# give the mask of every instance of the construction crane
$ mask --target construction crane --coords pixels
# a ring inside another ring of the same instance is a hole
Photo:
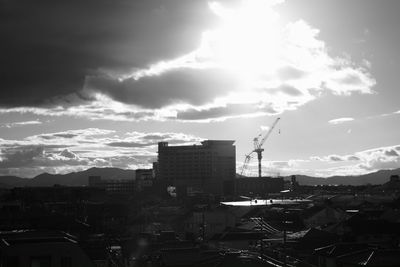
[[[247,168],[247,166],[249,162],[252,158],[254,154],[257,154],[258,162],[258,177],[262,178],[261,160],[262,162],[262,153],[264,150],[262,147],[265,142],[268,138],[277,124],[281,118],[277,118],[272,125],[266,134],[262,137],[262,133],[253,139],[254,150],[253,150],[245,156],[245,158],[241,173],[242,176],[244,172]]]

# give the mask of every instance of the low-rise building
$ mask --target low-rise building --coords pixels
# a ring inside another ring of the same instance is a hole
[[[138,191],[139,192],[152,187],[154,183],[155,175],[153,169],[138,169],[134,172],[136,173],[135,183],[136,187],[136,191]]]
[[[114,180],[108,179],[104,180],[99,176],[90,176],[88,181],[89,187],[92,187],[103,188],[107,194],[134,194],[135,190],[135,180],[127,180],[129,179],[121,180]]]
[[[74,236],[59,232],[23,230],[22,230],[16,231],[0,232],[0,266],[9,267],[32,267],[37,266],[66,267],[82,266],[93,267],[95,266],[93,262],[88,256],[80,247]]]
[[[333,208],[328,206],[320,210],[304,219],[304,222],[307,227],[318,227],[325,226],[338,223],[348,218],[348,216],[345,211],[341,210],[342,209]]]
[[[226,228],[230,228],[234,227],[237,222],[236,216],[228,209],[223,207],[220,207],[215,209],[196,210],[191,213],[184,221],[184,231],[187,237],[191,236],[193,239],[200,238],[208,239],[216,234],[224,232]]]

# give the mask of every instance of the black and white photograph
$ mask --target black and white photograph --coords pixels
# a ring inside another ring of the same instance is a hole
[[[400,267],[400,51],[400,0],[0,0],[0,267],[360,267]]]

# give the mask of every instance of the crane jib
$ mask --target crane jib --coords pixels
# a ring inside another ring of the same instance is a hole
[[[258,163],[258,175],[261,179],[262,173],[261,163],[262,157],[262,153],[264,150],[262,147],[274,129],[278,122],[279,122],[280,118],[278,117],[274,122],[266,134],[262,137],[261,142],[260,140],[261,134],[254,138],[253,141],[254,146],[254,150],[253,150],[245,156],[245,158],[243,166],[241,171],[241,175],[243,175],[244,171],[245,171],[253,153],[257,153]]]

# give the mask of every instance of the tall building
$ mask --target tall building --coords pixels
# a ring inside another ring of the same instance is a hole
[[[208,140],[201,142],[201,145],[175,146],[169,146],[167,142],[162,142],[158,143],[158,178],[167,180],[172,185],[176,187],[178,195],[190,195],[198,193],[209,193],[217,195],[228,195],[233,194],[234,188],[236,152],[233,140]]]

